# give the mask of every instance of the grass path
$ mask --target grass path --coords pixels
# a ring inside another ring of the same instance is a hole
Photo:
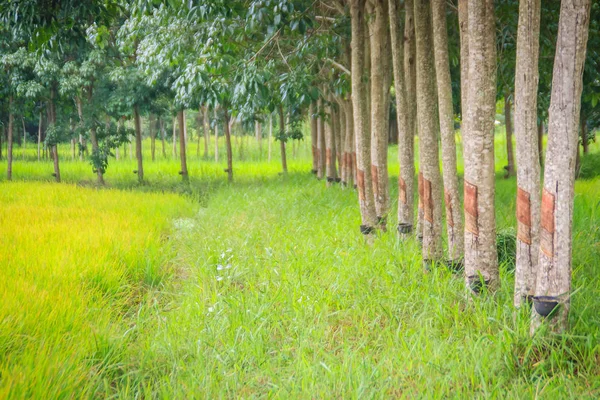
[[[600,259],[599,180],[577,184],[575,272],[572,324],[572,335],[556,339],[528,338],[528,315],[515,315],[512,306],[512,276],[504,271],[502,287],[495,297],[468,300],[461,280],[443,268],[424,273],[416,241],[397,242],[393,232],[382,236],[372,248],[366,247],[357,231],[359,220],[353,192],[326,188],[307,174],[294,174],[289,177],[225,187],[215,193],[196,217],[178,221],[173,241],[183,278],[171,290],[171,306],[157,318],[148,318],[140,336],[137,370],[120,385],[121,395],[139,391],[170,398],[261,397],[292,398],[486,397],[517,398],[599,397],[600,393],[600,324],[598,319],[600,283],[594,267]],[[509,227],[514,217],[514,206],[511,202],[514,181],[499,180],[499,229]]]

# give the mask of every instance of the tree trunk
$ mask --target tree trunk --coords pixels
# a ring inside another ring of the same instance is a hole
[[[154,114],[150,113],[149,118],[149,133],[151,140],[151,158],[153,162],[155,161],[156,139],[156,123]]]
[[[462,213],[459,195],[459,187],[457,173],[457,164],[453,106],[448,49],[448,39],[446,21],[446,0],[434,0],[432,4],[433,37],[434,43],[436,78],[437,82],[438,102],[442,152],[444,194],[446,213],[446,222],[448,241],[448,257],[450,263],[460,265],[464,256],[464,246]]]
[[[356,182],[355,175],[356,172],[355,163],[356,148],[354,138],[354,132],[352,108],[352,104],[351,100],[344,100],[343,103],[345,109],[346,129],[346,137],[344,142],[346,155],[346,164],[347,166],[346,183],[349,188]]]
[[[522,0],[519,5],[519,17],[517,41],[515,84],[515,121],[516,153],[518,165],[517,176],[517,239],[514,302],[515,307],[519,307],[532,297],[535,284],[535,275],[538,265],[540,208],[540,167],[537,125],[537,102],[539,75],[538,66],[541,0]]]
[[[317,128],[318,126],[317,134],[318,138],[317,143],[318,163],[317,174],[317,178],[321,179],[325,176],[326,172],[326,150],[325,127],[325,123],[323,115],[324,111],[323,100],[319,98],[318,105],[318,109],[319,115]]]
[[[469,68],[468,77],[467,117],[464,126],[464,184],[465,198],[464,202],[465,216],[465,267],[466,281],[473,292],[479,293],[484,285],[494,290],[499,282],[499,276],[496,243],[496,232],[494,198],[495,194],[494,135],[496,88],[496,60],[494,7],[493,0],[469,0],[468,7]]]
[[[583,152],[583,154],[588,154],[589,150],[589,142],[588,137],[587,120],[585,115],[582,111],[581,116],[580,122],[581,128],[580,127],[581,135],[581,140]]]
[[[208,160],[209,154],[208,155],[209,150],[210,134],[209,111],[209,107],[207,106],[203,106],[202,108],[203,120],[203,130],[205,147],[204,150],[204,159]]]
[[[417,97],[417,119],[419,135],[419,168],[422,186],[422,193],[421,202],[423,210],[423,263],[435,262],[441,260],[443,253],[441,235],[441,220],[442,214],[441,201],[442,197],[441,178],[439,168],[439,154],[437,137],[436,102],[432,31],[430,3],[426,0],[415,0],[414,18],[415,26],[417,65],[416,83]]]
[[[55,142],[52,146],[51,150],[53,162],[55,182],[59,183],[61,182],[60,171],[59,160],[57,148],[57,144]],[[56,91],[55,87],[52,87],[50,93],[49,109],[49,113],[51,117],[48,123],[54,126],[56,125],[56,107],[55,103]]]
[[[139,112],[139,107],[136,103],[134,106],[134,115],[135,135],[136,149],[137,169],[138,181],[143,184],[144,178],[143,164],[142,155],[142,139],[141,124]]]
[[[511,107],[512,105],[508,94],[505,94],[504,98],[505,116],[506,143],[507,157],[507,165],[505,168],[506,171],[505,178],[508,178],[515,175],[515,164],[513,148],[513,140],[512,142],[513,132]]]
[[[163,119],[159,117],[159,127],[161,136],[162,154],[163,158],[166,158],[166,151],[165,134],[165,130],[164,121]]]
[[[558,302],[560,305],[551,322],[552,330],[560,332],[567,328],[570,304],[573,206],[574,200],[575,158],[578,151],[578,125],[579,121],[582,89],[582,79],[588,34],[591,0],[562,0],[561,5],[559,27],[553,73],[553,78],[548,127],[548,141],[541,209],[541,217],[539,267],[537,275],[534,302],[537,315],[532,322],[532,330],[537,327],[543,314],[537,307],[543,301]]]
[[[42,130],[42,126],[43,120],[42,113],[40,110],[39,117],[38,131],[37,150],[37,158],[39,162],[41,159],[41,146]],[[1,150],[0,152],[0,159],[1,157]],[[0,147],[1,145],[1,140],[0,142]]]
[[[328,120],[325,124],[325,129],[326,157],[326,166],[325,170],[326,176],[326,184],[329,188],[334,182],[336,177],[335,154],[335,132],[334,134],[335,126],[335,119],[333,109],[331,105],[327,107]]]
[[[13,150],[13,130],[14,126],[13,103],[13,97],[12,94],[9,98],[9,115],[7,143],[7,179],[8,181],[12,180],[12,172]]]
[[[311,139],[312,161],[312,168],[311,173],[316,175],[318,170],[318,145],[317,147],[318,139],[318,128],[317,119],[315,116],[316,112],[316,107],[315,102],[310,103],[309,115],[311,134]]]
[[[272,144],[272,130],[273,126],[272,121],[272,116],[270,113],[268,116],[269,127],[268,146],[268,162],[271,162]]]
[[[341,178],[343,171],[343,167],[341,162],[342,154],[341,156],[342,148],[342,137],[341,133],[344,128],[343,125],[345,125],[345,119],[342,126],[343,115],[343,111],[339,106],[336,100],[335,115],[335,128],[334,132],[335,146],[335,157],[337,161],[337,167],[336,182],[341,182]]]
[[[255,120],[255,134],[259,149],[259,161],[262,160],[262,127],[261,123],[257,120],[256,122]]]
[[[361,216],[361,233],[368,237],[373,235],[376,224],[376,216],[371,175],[369,170],[371,163],[370,151],[371,147],[371,139],[367,121],[368,117],[367,108],[367,86],[362,78],[365,68],[365,0],[351,0],[350,4],[352,37],[351,76],[354,124],[357,154],[357,183]]]
[[[387,5],[386,0],[375,0],[371,11],[372,15],[369,19],[371,70],[370,68],[371,118],[371,172],[373,183],[373,190],[378,227],[386,231],[386,219],[389,209],[389,195],[387,163],[387,153],[388,135],[385,121],[388,120],[389,111],[386,107],[389,85],[386,89],[386,61],[388,49],[387,42],[388,33],[387,28],[388,24]]]
[[[405,0],[405,9],[404,44],[403,54],[404,70],[405,94],[405,120],[406,122],[404,131],[400,130],[399,145],[399,162],[400,166],[399,183],[399,195],[398,218],[399,223],[404,224],[404,228],[406,232],[412,232],[414,221],[414,179],[415,175],[414,154],[414,140],[416,125],[416,67],[415,63],[416,53],[416,47],[414,29],[414,4],[413,0]],[[398,61],[398,67],[400,67],[400,61]]]
[[[185,110],[183,110],[183,136],[185,140],[186,146],[189,142],[189,139],[187,129],[187,120]]]
[[[173,158],[176,158],[177,156],[176,141],[177,143],[177,119],[175,118],[173,118],[172,135],[172,150]]]
[[[181,170],[180,173],[182,177],[183,182],[187,183],[189,180],[187,166],[186,150],[185,125],[185,114],[183,110],[179,110],[177,114],[179,126],[180,155]]]
[[[538,148],[539,162],[540,166],[543,166],[544,164],[543,143],[544,125],[544,123],[543,122],[539,122],[538,125]]]
[[[219,158],[219,153],[218,140],[219,136],[218,127],[218,111],[216,106],[214,109],[215,127],[214,132],[215,130],[215,162],[218,162]]]
[[[346,141],[346,120],[344,102],[342,99],[338,99],[337,103],[338,107],[338,130],[336,140],[340,140],[336,144],[336,150],[338,157],[338,161],[340,173],[339,175],[341,186],[345,187],[348,180],[348,166],[347,161],[345,139]]]
[[[281,154],[282,170],[284,174],[287,174],[287,169],[286,146],[286,140],[284,139],[285,129],[285,122],[283,106],[279,104],[279,113],[280,135],[280,146]]]
[[[460,69],[461,109],[461,135],[465,136],[463,130],[467,116],[467,108],[468,104],[467,99],[468,95],[469,71],[469,36],[468,29],[469,25],[468,14],[468,0],[458,0],[459,36],[460,34]]]
[[[228,167],[226,171],[228,174],[228,182],[233,182],[232,158],[231,134],[230,133],[230,120],[227,107],[223,107],[224,119],[224,126],[226,142],[227,160],[227,165]]]
[[[92,144],[92,156],[100,157],[99,149],[99,145],[97,137],[96,125],[92,125],[90,128],[90,140]],[[95,165],[95,170],[97,177],[97,181],[100,186],[105,184],[103,177],[104,170]],[[80,122],[83,125],[84,122],[83,115],[81,98],[77,95],[76,99],[78,111]],[[88,101],[91,105],[93,92],[92,91],[92,87],[88,87]]]

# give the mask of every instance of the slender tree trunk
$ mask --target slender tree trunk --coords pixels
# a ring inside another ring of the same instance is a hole
[[[443,253],[441,237],[441,220],[442,214],[441,201],[442,197],[441,178],[439,168],[439,154],[437,136],[435,78],[430,3],[426,0],[415,0],[415,7],[414,11],[417,63],[417,113],[417,119],[419,135],[419,162],[422,185],[422,194],[421,203],[423,207],[423,256],[424,264],[441,260]]]
[[[575,173],[574,169],[576,154],[578,150],[578,126],[580,114],[583,69],[585,60],[590,14],[591,0],[562,0],[561,5],[559,27],[553,73],[553,80],[549,112],[547,153],[542,196],[539,265],[536,282],[534,302],[536,312],[532,325],[533,331],[537,327],[543,314],[542,305],[553,306],[556,301],[559,306],[554,318],[550,320],[552,329],[559,332],[564,331],[568,325],[568,315],[570,306],[572,247],[572,231]]]
[[[53,162],[55,182],[59,183],[61,182],[60,171],[59,160],[57,148],[57,143],[53,143],[51,150]],[[55,106],[56,91],[55,87],[52,87],[50,93],[49,109],[49,113],[51,117],[49,123],[55,126],[56,124],[56,104]]]
[[[318,171],[318,126],[317,119],[315,116],[316,112],[316,106],[315,102],[310,103],[309,115],[311,134],[311,139],[312,161],[312,168],[311,173],[316,175]]]
[[[580,122],[581,128],[580,127],[581,135],[581,140],[583,152],[583,154],[588,154],[589,150],[589,142],[588,137],[587,120],[585,115],[582,111],[581,116]]]
[[[329,188],[334,182],[336,177],[335,154],[335,139],[334,135],[335,123],[333,108],[332,106],[327,106],[328,122],[325,123],[325,134],[326,158],[325,162],[326,162],[325,170],[327,183],[326,184]]]
[[[269,127],[268,146],[268,162],[271,162],[272,146],[272,130],[273,126],[272,121],[272,115],[270,114],[268,115]]]
[[[343,105],[345,110],[346,130],[346,137],[344,143],[345,149],[347,170],[346,179],[346,183],[348,187],[352,187],[355,182],[355,150],[356,148],[354,138],[354,132],[352,108],[352,102],[350,98],[349,100],[343,100]]]
[[[318,160],[317,177],[318,179],[322,179],[326,174],[326,150],[325,127],[325,123],[323,115],[324,111],[323,100],[319,98],[318,104],[318,108],[319,114],[317,128],[317,156]]]
[[[227,107],[223,107],[224,119],[224,126],[226,142],[227,160],[227,165],[228,167],[226,171],[228,174],[228,182],[233,182],[232,158],[231,134],[230,133],[230,120]]]
[[[255,120],[255,134],[259,149],[259,160],[262,160],[262,127],[261,123],[257,120],[256,122]]]
[[[41,159],[41,143],[42,131],[43,115],[41,111],[40,110],[39,117],[38,131],[37,150],[37,160],[40,161]],[[0,152],[0,159],[1,157],[1,150]]]
[[[389,209],[389,190],[387,164],[387,156],[388,134],[385,123],[388,119],[389,111],[386,107],[389,85],[386,89],[386,64],[385,60],[389,51],[387,44],[388,33],[387,29],[388,23],[387,0],[374,0],[369,20],[371,69],[370,70],[371,92],[371,168],[377,223],[382,230],[386,231],[386,219]]]
[[[172,135],[172,150],[173,158],[176,158],[177,156],[177,151],[176,147],[177,139],[177,119],[175,118],[173,118]]]
[[[287,169],[286,146],[286,142],[283,138],[285,131],[285,122],[283,106],[279,104],[279,112],[280,134],[280,146],[281,154],[282,170],[284,174],[287,174]]]
[[[513,148],[513,131],[511,107],[512,105],[508,94],[505,94],[504,98],[505,114],[506,143],[507,157],[507,165],[505,168],[506,171],[505,178],[508,178],[515,175],[515,164]]]
[[[185,113],[183,110],[179,110],[177,114],[179,126],[180,156],[181,169],[180,173],[182,177],[183,182],[187,183],[189,180],[187,166],[186,150],[185,129]]]
[[[494,147],[494,135],[496,84],[496,69],[494,7],[493,0],[469,0],[468,7],[469,67],[468,80],[467,116],[464,131],[464,158],[465,172],[464,176],[465,206],[465,270],[467,283],[474,293],[478,293],[484,285],[494,290],[498,285],[499,277],[496,243],[496,230],[494,201],[495,190]]]
[[[522,0],[519,5],[519,16],[517,45],[515,83],[515,120],[516,154],[519,167],[517,171],[517,240],[514,303],[515,307],[521,307],[533,294],[535,283],[535,275],[538,265],[540,209],[540,168],[537,125],[537,102],[539,75],[538,66],[541,0]]]
[[[366,236],[373,235],[377,220],[375,208],[371,175],[368,170],[371,165],[371,137],[368,129],[367,96],[367,86],[362,78],[365,70],[365,0],[350,0],[352,40],[351,71],[353,111],[357,158],[357,183],[361,216],[361,232]]]
[[[468,0],[458,0],[458,13],[459,23],[460,45],[460,72],[461,80],[460,78],[461,100],[461,133],[464,137],[464,127],[467,116],[467,108],[468,104],[467,99],[468,95],[469,71],[469,36],[468,29],[469,25],[468,14]]]
[[[413,133],[409,129],[409,118],[406,97],[406,90],[404,70],[404,56],[403,35],[400,29],[399,0],[389,0],[388,5],[393,73],[397,114],[398,144],[398,155],[400,170],[398,181],[398,233],[402,235],[412,231],[412,212],[408,210],[408,199],[406,191],[406,178],[403,174],[407,162],[412,164],[411,160],[407,160],[405,154],[408,149],[404,147],[407,141],[406,135]],[[411,183],[414,179],[410,177]],[[407,215],[409,211],[411,215]]]
[[[156,123],[154,114],[150,113],[149,118],[149,133],[151,140],[151,158],[153,162],[155,161],[156,139]]]
[[[12,180],[12,172],[13,150],[13,131],[14,125],[13,102],[13,98],[12,94],[9,98],[9,119],[8,126],[7,149],[7,179],[8,181]]]
[[[139,107],[136,103],[134,106],[134,115],[135,135],[136,149],[137,169],[138,181],[143,184],[144,181],[144,176],[142,154],[142,139],[141,124],[139,112]]]
[[[464,246],[462,212],[459,196],[459,187],[457,173],[457,163],[452,98],[451,82],[448,49],[448,40],[446,22],[446,0],[434,0],[432,5],[434,49],[435,53],[435,66],[437,85],[439,117],[442,149],[444,194],[446,213],[446,221],[448,241],[448,257],[450,263],[460,265],[464,256]]]
[[[340,173],[340,182],[342,187],[345,187],[348,180],[348,168],[345,142],[346,138],[346,120],[344,103],[343,99],[337,99],[338,111],[338,130],[336,140],[339,140],[336,144],[336,148],[338,157],[338,161]]]
[[[203,119],[203,130],[205,146],[204,151],[204,159],[208,160],[209,154],[208,155],[209,150],[210,134],[209,111],[209,107],[208,106],[204,106],[202,107]]]
[[[98,143],[96,127],[94,124],[90,129],[90,140],[92,144],[92,156],[96,156],[99,157],[99,143]],[[80,122],[83,125],[84,122],[83,117],[82,105],[81,98],[77,95],[76,99],[78,111]],[[103,170],[96,165],[95,170],[97,177],[97,181],[100,186],[105,184],[103,177]],[[91,105],[93,93],[92,87],[88,87],[88,101]]]
[[[219,136],[218,127],[218,111],[216,106],[214,109],[215,127],[214,132],[215,130],[215,162],[218,162],[219,158],[219,152],[218,141]]]
[[[165,130],[164,121],[163,119],[159,117],[159,127],[161,136],[162,154],[163,158],[166,158],[166,153],[165,134]]]
[[[405,0],[404,50],[403,51],[405,92],[406,116],[406,123],[404,132],[400,131],[399,144],[399,162],[400,166],[398,219],[399,223],[404,224],[405,231],[412,232],[414,221],[414,180],[415,176],[414,153],[414,141],[416,126],[416,48],[414,28],[414,0]],[[422,213],[420,209],[419,213],[422,218]]]
[[[543,122],[539,122],[538,125],[538,148],[539,162],[540,166],[543,166],[544,164],[543,143],[544,125],[544,123]]]

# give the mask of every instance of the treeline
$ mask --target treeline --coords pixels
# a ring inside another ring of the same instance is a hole
[[[599,122],[600,5],[589,0],[563,2],[470,0],[356,0],[152,1],[119,2],[86,0],[51,3],[39,0],[5,1],[1,6],[2,120],[6,129],[8,176],[10,180],[15,115],[39,119],[39,135],[51,151],[56,181],[61,181],[57,144],[69,140],[83,152],[90,142],[89,160],[101,185],[110,159],[121,145],[134,136],[138,180],[144,183],[141,118],[148,117],[153,152],[158,131],[164,141],[166,121],[173,121],[173,141],[178,130],[182,180],[187,181],[185,110],[199,110],[206,151],[211,114],[225,133],[228,180],[233,181],[231,126],[234,119],[258,132],[275,116],[283,173],[287,172],[286,142],[302,138],[302,123],[310,125],[313,173],[328,183],[357,188],[361,219],[360,231],[370,243],[380,231],[386,231],[391,210],[387,153],[389,141],[397,141],[400,166],[397,233],[402,237],[415,234],[421,241],[425,266],[445,264],[464,273],[466,287],[475,293],[495,290],[499,284],[495,214],[494,128],[498,101],[504,104],[508,156],[506,176],[517,175],[517,259],[514,306],[534,306],[532,330],[547,316],[556,330],[566,329],[571,289],[571,238],[575,173],[578,167],[580,144],[585,152]],[[460,122],[465,171],[462,190],[457,172],[456,128]],[[542,178],[542,135],[547,129],[548,141]],[[418,175],[415,166],[415,137],[418,141]],[[448,238],[447,250],[441,242],[444,228]],[[125,120],[132,121],[133,130],[126,128]]]

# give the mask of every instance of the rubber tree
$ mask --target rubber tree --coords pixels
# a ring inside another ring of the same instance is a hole
[[[441,206],[442,194],[441,178],[439,168],[439,152],[437,132],[435,78],[435,68],[433,56],[433,34],[431,20],[431,5],[429,1],[423,0],[415,0],[414,17],[415,22],[417,77],[416,83],[417,99],[417,120],[419,135],[419,158],[421,189],[420,195],[423,212],[423,262],[428,263],[441,261],[443,255],[441,231],[442,210]]]
[[[550,325],[554,331],[563,331],[567,328],[570,305],[572,264],[572,234],[575,168],[575,161],[578,150],[578,131],[583,81],[582,80],[590,18],[591,0],[564,0],[561,4],[556,52],[553,73],[553,80],[548,123],[548,142],[541,205],[539,265],[536,277],[534,303],[535,317],[532,323],[532,329],[536,328],[543,317],[550,317]]]
[[[541,0],[524,0],[519,3],[519,13],[515,79],[515,115],[514,124],[516,140],[516,154],[519,167],[517,171],[517,238],[514,303],[517,308],[523,305],[533,294],[538,263],[540,208],[540,166],[538,154],[537,109],[538,85],[539,77],[538,66]]]
[[[365,0],[350,0],[352,42],[351,67],[352,97],[357,160],[357,183],[359,203],[361,215],[361,232],[369,239],[373,235],[377,221],[374,201],[372,181],[370,172],[371,158],[370,154],[371,140],[367,122],[368,117],[367,106],[367,87],[366,80],[363,74],[365,70],[365,33],[366,29],[365,14]]]
[[[433,35],[435,59],[435,69],[437,84],[439,119],[441,137],[444,196],[446,212],[446,222],[448,242],[448,261],[454,268],[458,268],[462,265],[464,254],[463,226],[461,205],[459,197],[459,189],[457,171],[457,163],[452,94],[448,48],[448,36],[446,24],[446,0],[433,0],[432,6]]]
[[[388,78],[389,70],[387,63],[390,49],[389,42],[389,21],[387,0],[371,0],[368,4],[369,15],[368,19],[369,35],[370,60],[371,66],[370,70],[371,134],[371,173],[377,221],[377,225],[381,230],[386,230],[386,220],[389,209],[389,186],[387,154],[388,140],[388,132],[386,123],[389,119],[389,82]]]
[[[499,276],[496,244],[495,197],[494,139],[496,87],[496,61],[494,7],[493,0],[468,0],[468,83],[466,119],[463,126],[464,160],[465,171],[464,176],[465,242],[465,272],[467,284],[473,292],[479,293],[484,286],[493,289],[498,286]]]

